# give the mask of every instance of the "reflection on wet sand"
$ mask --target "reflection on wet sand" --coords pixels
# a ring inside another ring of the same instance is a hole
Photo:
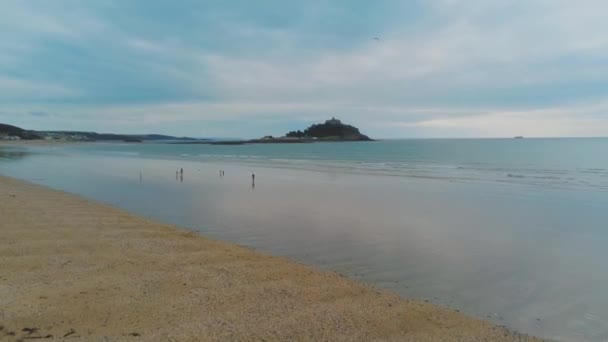
[[[12,147],[0,146],[0,159],[9,159],[13,160],[20,159],[27,157],[31,153],[26,150],[21,149]]]

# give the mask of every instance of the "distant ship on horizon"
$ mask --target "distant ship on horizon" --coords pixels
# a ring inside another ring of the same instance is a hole
[[[515,136],[514,139],[522,139],[525,137],[521,136]]]

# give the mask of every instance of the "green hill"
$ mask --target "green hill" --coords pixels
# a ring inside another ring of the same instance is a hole
[[[0,122],[0,134],[10,135],[12,136],[16,136],[21,133],[25,131],[21,128],[14,126],[6,124],[1,124]]]
[[[21,139],[31,140],[35,139],[39,139],[42,137],[34,131],[29,131],[18,127],[6,124],[0,124],[0,136],[18,137]]]

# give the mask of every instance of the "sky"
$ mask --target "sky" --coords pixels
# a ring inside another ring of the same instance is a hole
[[[269,134],[280,135],[335,116],[375,138],[406,138],[417,137],[608,136],[608,2],[604,0],[336,0],[332,1],[238,0],[54,0],[2,0],[0,7],[0,121],[30,129],[49,130],[78,130],[121,133],[157,133],[203,137],[257,137]]]

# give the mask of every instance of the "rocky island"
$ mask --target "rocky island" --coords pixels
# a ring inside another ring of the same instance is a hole
[[[336,117],[319,124],[314,124],[303,131],[299,130],[289,132],[283,136],[279,137],[267,136],[259,139],[232,141],[219,141],[211,142],[211,144],[230,145],[234,145],[256,143],[302,143],[325,142],[339,142],[362,141],[374,141],[366,135],[362,134],[359,129],[351,125],[344,124]]]
[[[305,130],[303,131],[293,131],[286,134],[285,138],[310,139],[318,139],[326,141],[368,141],[372,140],[368,136],[361,134],[358,128],[350,125],[344,124],[339,120],[333,117],[332,119],[328,120],[321,124],[314,124]]]

